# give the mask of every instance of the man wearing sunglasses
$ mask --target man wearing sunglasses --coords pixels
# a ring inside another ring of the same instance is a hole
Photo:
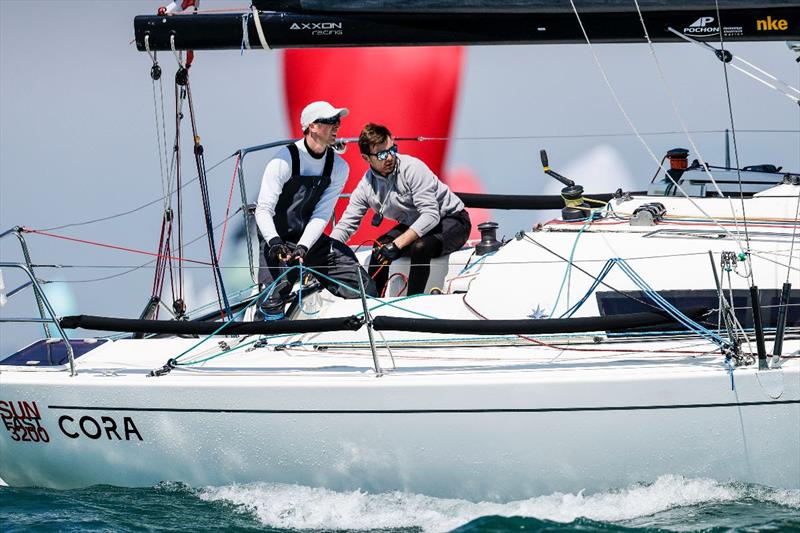
[[[259,309],[264,320],[283,319],[286,300],[299,274],[298,269],[292,269],[285,277],[280,276],[299,262],[325,275],[316,277],[321,285],[335,295],[345,298],[359,298],[357,275],[362,274],[367,295],[377,295],[374,283],[360,266],[352,250],[340,242],[332,240],[322,233],[333,213],[335,203],[342,191],[349,173],[349,166],[330,146],[335,143],[341,121],[349,112],[347,108],[334,108],[329,102],[319,101],[310,104],[303,109],[300,120],[304,138],[280,150],[265,168],[255,213],[260,249],[259,282],[262,290],[278,280],[274,288],[263,295],[259,303]],[[342,285],[356,289],[351,291]]]
[[[365,126],[359,137],[359,147],[363,158],[370,167],[351,195],[348,206],[331,234],[331,238],[345,243],[357,229],[369,207],[375,212],[371,223],[378,227],[385,216],[399,223],[378,239],[373,249],[369,273],[375,280],[379,293],[382,293],[388,279],[388,265],[398,257],[409,256],[411,263],[407,295],[424,293],[430,272],[430,260],[456,251],[464,245],[471,231],[471,222],[462,202],[421,160],[406,154],[400,155],[389,130],[384,126],[370,123]]]

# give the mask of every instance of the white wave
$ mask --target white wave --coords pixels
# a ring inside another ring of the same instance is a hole
[[[627,488],[589,495],[556,493],[508,503],[474,502],[397,492],[370,494],[361,491],[339,492],[326,489],[274,483],[258,483],[203,488],[196,493],[205,501],[224,501],[241,506],[254,514],[265,526],[296,529],[344,529],[357,530],[418,527],[426,531],[444,531],[453,529],[479,517],[488,515],[533,517],[561,522],[570,522],[580,517],[609,522],[628,520],[651,515],[674,508],[709,503],[725,503],[749,498],[800,509],[800,491],[774,489],[736,483],[725,484],[705,479],[688,479],[681,476],[666,475],[659,478],[652,484],[638,484]]]

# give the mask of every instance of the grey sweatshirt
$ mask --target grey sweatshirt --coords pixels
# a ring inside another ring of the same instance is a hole
[[[389,177],[380,176],[369,169],[351,195],[350,201],[341,219],[332,232],[330,237],[345,243],[359,226],[365,213],[370,208],[388,218],[407,225],[420,236],[424,236],[439,223],[441,217],[453,214],[465,208],[464,204],[428,167],[423,161],[406,154],[399,156],[395,170]]]

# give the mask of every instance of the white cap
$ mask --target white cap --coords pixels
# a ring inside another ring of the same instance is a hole
[[[305,130],[310,124],[319,119],[323,119],[332,118],[337,116],[344,117],[348,115],[349,111],[347,108],[336,108],[326,101],[317,101],[309,104],[302,110],[300,121],[302,129]]]

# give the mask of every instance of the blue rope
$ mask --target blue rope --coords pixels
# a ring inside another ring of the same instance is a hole
[[[332,278],[312,268],[309,267],[305,268],[316,276],[321,277],[355,293],[360,294],[361,291]],[[421,316],[425,318],[436,319],[436,317],[412,310],[403,308],[395,305],[393,302],[381,302],[376,308],[386,305],[396,308],[403,311]],[[429,296],[427,295],[421,294],[409,296],[394,301],[400,301],[420,296]],[[371,300],[380,300],[379,298],[368,296],[365,297]]]
[[[644,294],[644,295],[678,322],[690,330],[722,347],[730,347],[730,343],[717,334],[691,319],[670,303],[659,293],[655,290],[622,258],[612,258],[607,261],[584,296],[560,317],[569,319],[595,291],[602,281],[610,272],[614,265],[617,265]]]
[[[728,372],[730,377],[731,389],[733,391],[735,391],[735,387],[734,374],[735,367],[730,363],[730,358],[726,356],[724,363],[725,366]]]
[[[172,358],[176,361],[206,342],[232,322],[243,315],[250,306],[256,304],[264,294],[268,299],[276,287],[278,282],[287,276],[293,270],[300,269],[301,294],[302,292],[302,279],[303,269],[307,271],[334,283],[353,292],[360,293],[360,291],[336,280],[314,269],[298,264],[287,269],[255,297],[251,303],[235,314],[212,333],[174,358]],[[436,317],[400,307],[391,302],[380,302],[374,309],[387,305],[398,309],[407,312],[431,319],[435,319]],[[412,295],[394,301],[400,301],[424,295]],[[379,300],[376,298],[368,296],[366,297],[375,300]],[[300,295],[300,304],[302,296]]]
[[[562,314],[560,318],[571,318],[575,313],[595,291],[602,281],[610,271],[614,264],[613,260],[608,260],[603,267],[591,286],[583,297],[564,313]]]
[[[256,296],[251,303],[246,306],[241,310],[234,314],[228,319],[218,328],[211,334],[207,336],[197,343],[174,358],[172,358],[176,361],[204,343],[214,336],[231,323],[244,314],[249,307],[259,301],[260,297],[266,293],[270,296],[278,281],[285,277],[293,270],[298,267],[291,267],[279,276],[269,285]]]
[[[692,320],[671,304],[662,296],[645,282],[624,259],[617,258],[615,261],[634,283],[642,289],[645,295],[679,322],[691,330],[721,347],[730,347],[730,343],[712,331]]]
[[[574,254],[576,250],[578,241],[581,235],[592,220],[592,217],[589,217],[578,232],[573,243],[566,268],[551,312],[549,316],[554,316],[557,307],[565,284],[571,270]]]
[[[494,250],[483,255],[478,259],[472,263],[468,263],[458,274],[459,276],[470,270],[470,269],[479,264],[483,261],[490,256],[494,255],[498,250]]]

